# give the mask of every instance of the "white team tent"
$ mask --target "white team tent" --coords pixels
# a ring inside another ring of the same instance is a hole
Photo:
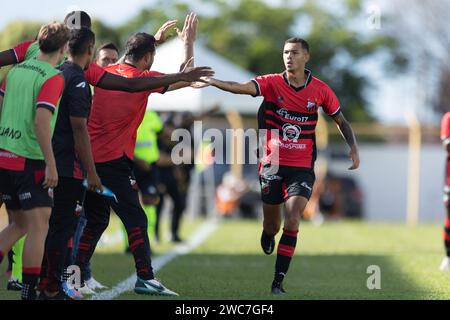
[[[208,109],[216,105],[220,105],[222,113],[233,110],[243,114],[256,114],[258,108],[262,101],[262,98],[254,98],[248,95],[237,95],[222,91],[214,87],[209,87],[201,89],[186,88],[166,93],[162,95],[158,94],[152,94],[149,99],[148,108],[157,111],[199,111]],[[194,50],[195,66],[211,66],[215,71],[215,78],[223,80],[242,82],[246,82],[253,78],[252,74],[227,60],[196,42]],[[168,73],[173,73],[178,72],[181,63],[183,59],[183,44],[179,39],[175,39],[157,47],[155,59],[152,70]]]

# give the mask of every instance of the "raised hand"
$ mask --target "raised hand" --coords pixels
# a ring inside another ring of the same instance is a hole
[[[178,20],[169,20],[162,25],[157,32],[154,37],[155,37],[156,42],[158,45],[163,43],[167,40],[169,36],[168,33],[171,28],[175,27]]]
[[[198,19],[196,14],[195,13],[191,13],[186,16],[183,28],[181,31],[177,28],[175,28],[179,38],[185,43],[192,42],[194,42],[196,38],[198,23]]]

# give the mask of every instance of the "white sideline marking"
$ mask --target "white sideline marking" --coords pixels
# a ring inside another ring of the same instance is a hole
[[[153,269],[155,273],[179,255],[187,254],[197,247],[211,235],[218,227],[218,219],[213,219],[203,224],[195,231],[193,236],[185,243],[181,243],[168,252],[153,259],[152,262]],[[136,274],[130,275],[130,277],[119,283],[110,290],[93,295],[90,300],[112,300],[123,293],[133,289],[136,281]]]

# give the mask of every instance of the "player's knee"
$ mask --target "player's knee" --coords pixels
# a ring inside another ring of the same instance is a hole
[[[271,221],[269,222],[265,221],[264,224],[264,230],[267,234],[272,235],[276,235],[280,230],[281,226],[281,222],[275,221]]]

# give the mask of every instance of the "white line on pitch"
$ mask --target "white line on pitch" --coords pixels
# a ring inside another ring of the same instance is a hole
[[[152,262],[153,269],[155,273],[176,257],[178,256],[187,254],[197,247],[204,241],[217,229],[218,225],[217,219],[213,219],[203,224],[197,229],[192,237],[185,243],[181,243],[168,252],[153,259]],[[133,275],[116,285],[110,290],[99,293],[92,296],[90,300],[111,300],[117,297],[123,293],[133,289],[136,281],[136,274]]]

